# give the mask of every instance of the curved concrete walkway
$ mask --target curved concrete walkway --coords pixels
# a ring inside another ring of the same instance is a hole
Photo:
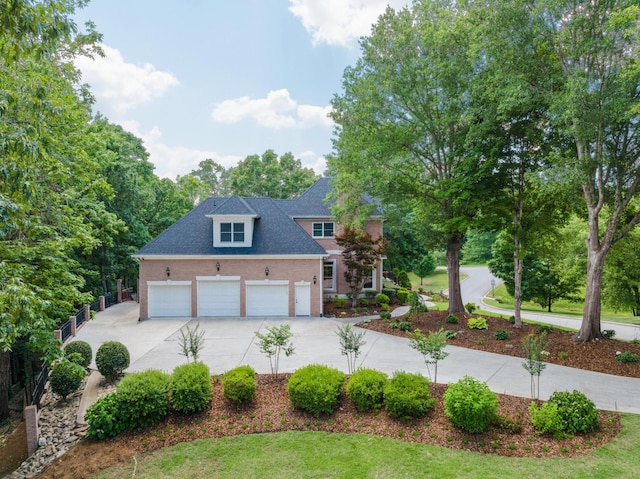
[[[295,355],[280,359],[280,372],[292,372],[301,367],[313,363],[325,364],[347,372],[347,360],[340,353],[336,330],[343,324],[353,320],[324,318],[228,318],[212,319],[165,318],[137,322],[139,306],[133,301],[117,305],[97,314],[95,319],[85,324],[77,334],[76,339],[87,341],[95,352],[102,343],[108,340],[118,340],[127,346],[131,355],[131,364],[127,371],[132,372],[155,368],[171,372],[175,366],[186,362],[179,348],[180,329],[189,323],[193,328],[197,323],[204,332],[204,347],[200,358],[210,367],[212,374],[219,374],[242,364],[251,365],[258,373],[270,373],[270,365],[267,357],[261,353],[255,339],[255,331],[265,331],[268,326],[289,324],[294,335]],[[452,346],[447,346],[448,357],[438,364],[438,383],[455,382],[467,374],[486,382],[492,391],[524,397],[530,397],[530,375],[522,368],[522,359]],[[540,378],[540,399],[546,399],[556,390],[581,390],[601,409],[640,413],[640,379],[625,378],[549,364]],[[390,374],[398,370],[428,374],[422,356],[408,346],[408,339],[366,330],[365,343],[357,365],[377,369]],[[81,407],[86,408],[95,398],[87,391],[87,399]],[[88,384],[97,385],[99,378]]]

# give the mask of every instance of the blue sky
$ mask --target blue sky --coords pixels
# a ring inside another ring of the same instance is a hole
[[[190,173],[203,159],[210,158],[228,168],[246,157],[272,149],[281,155],[289,151],[319,174],[325,169],[324,156],[331,152],[332,123],[327,117],[333,95],[340,92],[343,70],[359,58],[358,37],[369,34],[371,26],[389,3],[397,9],[409,2],[403,0],[92,0],[88,6],[77,13],[76,22],[80,25],[91,19],[103,36],[105,58],[76,60],[85,82],[90,84],[96,100],[95,109],[142,139],[159,176],[173,178]]]

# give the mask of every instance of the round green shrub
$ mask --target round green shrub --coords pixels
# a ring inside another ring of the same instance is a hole
[[[332,300],[332,301],[337,308],[342,308],[346,307],[347,303],[347,299],[346,298],[338,297],[334,297]]]
[[[372,410],[376,411],[380,409],[384,402],[384,388],[388,381],[388,378],[386,374],[378,370],[362,368],[352,374],[346,386],[346,394],[354,403],[357,410],[363,412]]]
[[[86,411],[84,418],[88,425],[87,436],[99,439],[104,439],[108,437],[114,437],[126,429],[127,425],[120,410],[118,399],[116,393],[111,393],[99,399],[91,406]]]
[[[75,362],[85,368],[88,368],[91,362],[93,354],[91,346],[87,342],[79,340],[75,340],[67,344],[64,349],[64,355],[72,361],[74,360],[71,358],[79,358],[81,359],[73,362]],[[70,356],[75,353],[79,354],[81,356]]]
[[[387,321],[391,319],[391,313],[387,311],[382,311],[380,314],[380,319]]]
[[[210,371],[207,365],[199,361],[180,365],[174,368],[169,385],[169,398],[174,410],[184,413],[190,413],[203,411],[209,406],[212,396],[212,388]]]
[[[148,370],[126,375],[119,383],[116,390],[121,413],[128,428],[133,428],[151,424],[159,420],[166,415],[169,407],[168,392],[170,376],[158,370]]]
[[[60,396],[64,399],[70,394],[78,390],[86,373],[85,367],[64,358],[53,367],[50,377],[50,384],[52,392]]]
[[[383,304],[388,304],[390,303],[390,299],[388,295],[381,293],[377,295],[376,294],[375,301],[378,306],[380,306]]]
[[[456,383],[449,385],[444,396],[445,415],[449,418],[454,425],[470,433],[479,433],[484,431],[496,416],[498,408],[498,402],[497,395],[490,390],[487,385],[469,376],[465,376]]]
[[[455,315],[451,314],[448,314],[445,319],[446,322],[450,324],[457,324],[459,320],[458,319]]]
[[[400,271],[397,276],[396,280],[397,284],[403,288],[411,288],[411,282],[409,278],[408,273],[405,271]],[[400,298],[398,298],[399,300],[400,302]],[[398,293],[400,292],[399,290]]]
[[[294,372],[287,382],[287,390],[292,406],[297,409],[301,409],[309,412],[316,417],[323,413],[330,414],[334,411],[337,406],[342,385],[345,379],[345,374],[338,370],[324,365],[313,364],[304,367]]]
[[[249,366],[243,365],[230,370],[225,373],[222,381],[223,389],[223,393],[225,397],[237,405],[239,405],[253,401],[255,397],[257,387],[255,378],[256,374],[255,370]]]
[[[389,416],[395,418],[406,420],[424,415],[435,405],[436,399],[431,396],[430,389],[430,383],[428,379],[418,374],[396,371],[386,385],[384,389],[384,397],[385,407]]]
[[[399,289],[397,292],[397,299],[399,304],[403,305],[407,304],[409,300],[409,296],[410,292],[406,289]]]
[[[494,338],[497,340],[505,340],[509,339],[509,333],[506,331],[502,329],[501,329],[494,332]]]
[[[544,403],[538,408],[535,402],[532,402],[529,407],[530,418],[535,430],[539,434],[555,434],[563,430],[563,425],[562,420],[559,414],[557,404],[548,402]]]
[[[594,403],[590,400],[580,391],[575,390],[572,392],[561,392],[557,391],[553,393],[548,402],[557,405],[558,413],[562,421],[564,431],[571,434],[594,431],[599,425],[599,415]]]
[[[113,379],[124,371],[130,365],[130,357],[128,349],[122,343],[115,341],[109,341],[104,343],[98,348],[95,359],[98,370],[106,379]]]

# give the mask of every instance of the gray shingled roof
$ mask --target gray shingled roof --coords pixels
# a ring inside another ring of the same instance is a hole
[[[203,202],[138,251],[135,256],[154,255],[309,255],[326,254],[325,250],[321,247],[270,198],[242,198],[237,202],[227,198],[209,198]],[[253,243],[251,247],[234,247],[214,248],[213,243],[213,220],[205,215],[218,214],[256,214],[260,217],[254,222]],[[240,210],[230,208],[235,204]]]
[[[270,198],[243,198],[236,196],[228,198],[208,198],[138,251],[134,256],[157,255],[307,255],[326,254],[325,250],[295,222],[293,218],[328,218],[332,216],[325,199],[332,188],[327,177],[320,179],[298,198],[294,200],[274,200]],[[213,220],[206,215],[250,215],[255,216],[252,247],[234,247],[214,248],[213,243]],[[377,207],[374,215],[381,215],[380,211]],[[369,198],[363,197],[363,201],[372,202]]]
[[[323,177],[318,180],[297,199],[289,200],[279,200],[280,207],[291,216],[295,218],[330,218],[333,216],[330,210],[331,203],[326,201],[326,197],[331,191],[330,177]],[[377,202],[370,195],[362,195],[361,200],[367,204],[376,204]],[[383,216],[381,211],[377,205],[373,213],[374,216]]]

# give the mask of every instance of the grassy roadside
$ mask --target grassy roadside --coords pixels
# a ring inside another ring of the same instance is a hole
[[[577,478],[595,477],[620,479],[637,477],[637,458],[640,454],[640,415],[623,414],[623,428],[621,434],[610,443],[586,455],[569,458],[511,458],[489,454],[481,454],[360,434],[349,435],[307,431],[233,436],[215,440],[199,440],[170,447],[136,458],[135,462],[111,468],[94,477],[101,479],[132,477],[139,479],[164,477],[181,478],[241,478],[245,479],[273,477],[308,478],[398,478],[402,477],[447,478],[492,478],[511,477],[546,478],[550,477]]]
[[[583,302],[576,303],[565,300],[560,300],[552,304],[552,314],[567,316],[582,317],[583,311]],[[513,309],[513,297],[508,294],[505,286],[502,284],[495,288],[495,299],[485,298],[487,304],[498,308]],[[602,320],[631,324],[640,324],[640,317],[635,317],[629,313],[619,312],[608,309],[603,306],[601,316]],[[522,306],[522,311],[537,313],[547,313],[547,310],[542,308],[538,304],[531,302],[524,302]]]

